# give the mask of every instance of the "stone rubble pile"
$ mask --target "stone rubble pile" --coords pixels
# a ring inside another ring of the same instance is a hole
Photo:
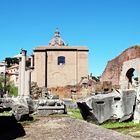
[[[19,120],[24,119],[25,116],[28,117],[33,113],[38,115],[41,116],[47,116],[53,114],[66,114],[67,112],[66,106],[64,102],[59,99],[59,96],[50,94],[47,89],[47,88],[44,87],[39,89],[41,90],[40,95],[43,95],[37,99],[33,99],[30,97],[19,96],[17,97],[6,97],[0,98],[0,112],[9,111],[11,111],[14,116],[15,116],[16,120]]]
[[[30,95],[32,99],[38,99],[40,96],[41,98],[42,90],[40,87],[39,88],[36,82],[32,82],[31,85],[31,95]]]
[[[37,104],[37,114],[42,116],[46,116],[52,114],[66,114],[67,112],[66,107],[63,101],[60,100],[58,95],[53,95],[49,93],[47,88],[43,87],[42,90],[42,98],[39,98]]]
[[[66,109],[66,107],[63,101],[60,100],[58,95],[54,95],[50,94],[47,88],[45,87],[38,87],[37,84],[38,83],[32,82],[31,87],[31,98],[34,99],[35,111],[38,115],[42,116],[46,116],[52,114],[62,114],[67,112]]]

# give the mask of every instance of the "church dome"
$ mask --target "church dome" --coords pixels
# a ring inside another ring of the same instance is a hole
[[[60,32],[57,30],[56,29],[53,39],[49,42],[49,46],[65,46],[65,44],[63,40],[62,40],[60,36]]]

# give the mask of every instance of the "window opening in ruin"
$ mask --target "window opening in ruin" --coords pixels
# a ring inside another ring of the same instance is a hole
[[[104,88],[104,92],[105,92],[109,91],[109,88]]]
[[[104,104],[104,101],[96,101],[97,104]]]
[[[120,97],[116,97],[115,96],[114,101],[120,101],[121,98]]]
[[[133,68],[131,68],[127,71],[126,76],[128,79],[128,89],[132,87],[134,87],[138,85],[138,75],[137,71]]]
[[[64,65],[65,63],[65,57],[63,56],[59,56],[58,59],[58,65]]]

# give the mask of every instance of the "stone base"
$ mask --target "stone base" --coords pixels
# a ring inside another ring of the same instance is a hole
[[[40,116],[47,116],[53,114],[65,114],[66,110],[65,112],[65,106],[40,106],[39,108],[38,106],[37,114]]]

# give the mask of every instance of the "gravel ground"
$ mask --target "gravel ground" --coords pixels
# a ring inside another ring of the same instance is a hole
[[[17,138],[17,140],[137,140],[132,137],[124,135],[115,131],[102,128],[102,127],[89,123],[81,120],[75,119],[68,117],[62,117],[54,116],[56,117],[50,116],[52,117],[39,117],[39,120],[29,125],[24,126],[24,131],[25,129],[26,135],[23,137]]]

